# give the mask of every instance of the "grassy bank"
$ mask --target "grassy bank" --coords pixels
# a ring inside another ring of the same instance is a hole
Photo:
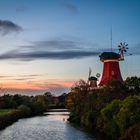
[[[5,127],[10,125],[16,121],[20,118],[22,118],[23,115],[21,110],[13,109],[0,109],[0,130],[5,128]]]
[[[65,99],[66,95],[65,93],[57,97],[53,96],[52,96],[50,92],[46,92],[44,95],[30,96],[12,95],[8,95],[0,96],[0,129],[2,129],[16,121],[21,118],[23,118],[32,116],[39,115],[46,111],[50,108],[52,108],[51,104],[52,105],[55,105],[52,107],[59,108],[64,108],[65,106]]]
[[[0,97],[0,129],[6,128],[5,127],[10,125],[14,122],[21,118],[23,118],[37,115],[41,114],[48,109],[48,106],[47,97],[43,95],[41,95],[33,97],[17,95],[5,95]]]
[[[6,115],[15,111],[17,110],[15,109],[0,109],[0,116]]]

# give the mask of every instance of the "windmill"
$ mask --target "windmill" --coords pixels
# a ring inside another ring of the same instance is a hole
[[[102,63],[103,61],[103,69],[101,81],[100,80],[99,86],[103,86],[107,84],[106,83],[110,80],[114,80],[113,79],[117,80],[121,82],[123,82],[119,65],[119,61],[123,61],[124,59],[124,54],[127,52],[128,48],[127,46],[129,45],[124,42],[121,42],[118,46],[119,53],[113,52],[104,52],[99,56],[101,61]]]
[[[126,53],[128,49],[127,45],[128,46],[129,45],[125,43],[127,42],[121,42],[118,46],[119,53],[120,57],[120,61],[123,61],[124,59],[124,53]]]
[[[92,73],[91,67],[89,67],[89,71],[88,80],[91,76],[91,72]]]
[[[95,89],[93,88],[97,87],[97,79],[98,81],[97,77],[91,76],[92,71],[90,67],[89,66],[89,70],[88,81],[89,89]]]

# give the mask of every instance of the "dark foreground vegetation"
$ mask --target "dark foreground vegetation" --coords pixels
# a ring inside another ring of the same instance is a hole
[[[100,139],[104,139],[114,139],[119,140],[117,139],[124,140],[139,140],[140,138],[140,78],[136,77],[130,77],[132,78],[127,78],[125,82],[121,83],[118,81],[112,80],[114,81],[109,81],[107,85],[105,87],[91,90],[90,91],[88,85],[83,81],[82,80],[77,83],[72,89],[70,93],[68,94],[67,99],[67,108],[69,108],[71,112],[70,115],[69,121],[70,121],[84,127],[92,132],[98,132],[104,137]]]
[[[34,96],[30,96],[12,95],[6,95],[0,96],[0,130],[11,124],[21,118],[29,117],[37,115],[41,115],[44,112],[53,107],[59,108],[63,108],[64,106],[65,94],[61,94],[63,95],[57,97],[53,96],[50,92],[47,92],[43,95]]]
[[[16,121],[20,118],[28,117],[38,115],[43,113],[48,107],[47,99],[46,96],[42,95],[37,96],[33,97],[17,95],[5,95],[0,97],[0,129],[2,129]]]

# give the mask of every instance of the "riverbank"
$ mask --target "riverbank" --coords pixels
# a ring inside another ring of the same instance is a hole
[[[130,140],[136,139],[134,138],[140,139],[140,134],[138,130],[140,130],[140,103],[139,105],[140,99],[140,90],[134,90],[130,89],[124,84],[120,83],[117,81],[111,81],[106,87],[92,90],[89,91],[87,86],[86,83],[82,82],[81,81],[82,85],[78,85],[78,87],[73,88],[73,89],[69,94],[67,100],[67,107],[69,107],[70,111],[70,116],[69,121],[85,128],[94,134],[96,130],[96,132],[101,132],[98,134],[105,136],[103,135],[107,136],[107,139],[119,140],[125,140],[129,137],[131,138]],[[105,139],[105,137],[102,138]]]
[[[5,128],[10,125],[12,125],[12,124],[20,119],[29,117],[33,117],[34,116],[43,114],[43,112],[35,115],[34,113],[34,115],[29,113],[30,112],[25,111],[24,107],[22,110],[22,108],[20,109],[0,109],[0,130],[4,129]]]
[[[19,119],[23,117],[24,115],[25,117],[25,113],[23,116],[23,112],[21,110],[13,109],[0,109],[0,130],[1,130],[15,122]]]
[[[50,109],[50,112],[48,112],[44,113],[44,115],[27,118],[23,119],[19,119],[18,121],[1,131],[0,132],[0,140],[42,140],[59,140],[57,139],[66,140],[96,140],[96,138],[76,127],[75,127],[68,122],[67,119],[69,116],[69,112],[68,112],[65,110],[53,110],[52,113]]]
[[[13,95],[2,95],[4,96],[0,96],[0,129],[3,129],[8,126],[17,121],[18,119],[23,118],[39,115],[46,111],[48,108],[47,97],[43,95],[28,97],[30,96]]]

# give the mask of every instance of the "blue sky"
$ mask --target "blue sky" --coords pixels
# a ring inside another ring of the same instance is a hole
[[[122,74],[124,79],[128,76],[140,76],[140,64],[138,60],[140,60],[140,47],[139,49],[140,41],[140,28],[139,30],[140,22],[140,1],[136,0],[70,0],[72,1],[66,0],[0,0],[0,49],[1,47],[0,57],[1,71],[0,69],[1,87],[4,89],[8,88],[13,90],[18,88],[22,93],[22,89],[33,89],[40,91],[40,93],[49,90],[55,93],[66,92],[74,82],[80,79],[87,79],[89,66],[92,68],[92,74],[102,73],[102,64],[99,60],[98,54],[105,50],[105,49],[110,50],[110,29],[112,25],[113,49],[117,49],[117,45],[121,42],[127,42],[129,45],[129,53],[134,54],[130,56],[127,55],[124,62],[120,62]]]

